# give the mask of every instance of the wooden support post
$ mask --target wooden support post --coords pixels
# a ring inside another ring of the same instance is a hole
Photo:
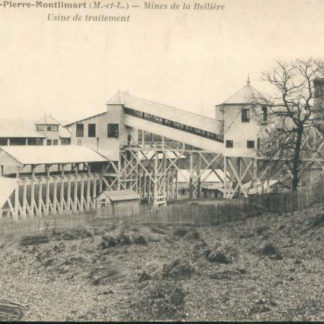
[[[54,184],[53,195],[52,208],[52,212],[55,214],[57,210],[57,179],[58,178],[54,177]]]
[[[25,219],[27,215],[27,183],[25,179],[23,182],[23,188],[22,205],[22,217]]]
[[[117,183],[117,190],[120,190],[121,188],[121,183],[120,185],[121,177],[121,156],[120,156],[117,167],[118,167],[117,178],[118,178]]]
[[[201,195],[201,156],[198,152],[197,157],[198,161],[197,162],[197,198],[199,199]]]
[[[33,176],[31,179],[31,196],[30,200],[31,202],[30,207],[31,209],[30,216],[34,217],[35,213],[35,184],[35,179]]]
[[[91,180],[90,175],[89,173],[87,177],[87,181],[86,198],[86,210],[90,210],[91,200]]]
[[[64,210],[64,177],[63,175],[61,179],[60,194],[59,210],[62,214]],[[64,168],[65,167],[63,167],[62,172]]]
[[[239,181],[242,180],[241,167],[241,159],[239,156],[237,159],[237,170],[238,178],[240,179],[236,179]],[[241,191],[240,185],[237,189],[238,194],[240,195]]]
[[[227,174],[228,173],[227,168],[227,158],[225,155],[223,159],[224,169],[225,179],[226,179],[224,183],[224,198],[229,198],[229,191],[231,191],[232,181],[231,176],[229,180]]]
[[[83,178],[79,179],[81,180],[80,198],[80,211],[83,211],[84,209],[84,180]]]
[[[18,182],[17,188],[15,189],[15,193],[14,210],[14,219],[17,220],[18,220],[19,203],[19,190],[20,186]]]
[[[93,199],[95,199],[97,195],[96,191],[97,187],[96,189],[97,183],[97,181],[96,174],[93,180]]]
[[[153,190],[153,204],[154,206],[158,205],[158,183],[157,185],[158,177],[158,152],[155,153],[154,162],[154,173]]]
[[[189,185],[189,199],[191,200],[193,199],[194,181],[194,177],[193,160],[193,156],[191,151],[189,154],[189,170],[190,174]]]
[[[76,212],[77,212],[78,208],[78,180],[79,179],[75,178],[74,184],[74,188],[73,205],[73,211]]]
[[[59,164],[60,168],[59,173],[60,171],[62,178],[64,175],[64,170],[65,164]]]
[[[45,209],[45,215],[49,215],[50,198],[50,187],[49,176],[47,176],[46,187],[46,192]]]
[[[67,210],[69,210],[69,212],[72,208],[73,209],[71,198],[71,190],[72,182],[71,184],[72,180],[70,176],[68,179],[67,194]]]
[[[39,179],[39,183],[38,200],[38,216],[40,217],[41,215],[43,202],[42,195],[42,177],[40,177]]]
[[[103,190],[103,183],[102,176],[103,178],[102,174],[99,179],[99,192],[101,193]]]

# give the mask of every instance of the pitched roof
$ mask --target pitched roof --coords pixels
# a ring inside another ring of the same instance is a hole
[[[218,133],[217,124],[213,118],[208,117],[195,113],[182,109],[177,108],[163,104],[148,100],[137,97],[130,94],[126,92],[117,92],[107,103],[107,105],[114,105],[119,104],[124,106],[124,107],[140,111],[141,112],[150,114],[177,122],[214,133]]]
[[[46,113],[42,118],[36,121],[35,122],[36,125],[60,125],[61,123],[54,118],[50,113],[50,115],[46,115]]]
[[[89,119],[100,116],[106,114],[106,111],[102,111],[104,112],[100,112],[95,114],[89,115],[86,117],[79,119],[75,121],[64,124],[64,127],[68,127],[72,125]]]
[[[66,128],[62,126],[60,126],[58,130],[59,134],[59,137],[62,138],[70,138],[71,136],[71,135],[70,131]]]
[[[21,138],[42,138],[46,137],[36,131],[35,132],[35,127],[33,121],[24,120],[16,119],[0,119],[0,137]]]
[[[0,164],[11,163],[6,161],[10,158],[15,161],[16,165],[45,164],[72,163],[103,162],[108,161],[104,157],[86,146],[68,145],[58,145],[56,146],[0,146]],[[5,157],[1,158],[4,153]]]
[[[258,102],[262,102],[263,100],[262,101],[263,96],[258,90],[251,86],[250,82],[248,81],[246,85],[222,103],[224,105],[230,105],[249,104]]]
[[[227,172],[227,174],[228,178],[226,180],[226,176],[224,171],[220,169],[216,169],[216,171],[219,176],[219,177],[215,174],[212,169],[202,169],[201,171],[200,169],[201,179],[204,183],[222,183],[222,181],[218,178],[220,177],[223,181],[229,181],[229,172]],[[179,169],[178,172],[178,182],[181,183],[185,183],[189,181],[190,177],[190,170],[188,169]],[[197,172],[195,170],[194,172],[194,176],[197,176]]]

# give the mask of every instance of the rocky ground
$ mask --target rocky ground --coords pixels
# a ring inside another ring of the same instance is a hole
[[[321,206],[301,212],[290,214],[269,214],[216,226],[206,227],[135,226],[120,226],[93,230],[84,228],[62,232],[53,232],[31,237],[2,239],[0,253],[1,266],[0,271],[0,319],[5,319],[7,306],[1,306],[1,300],[22,305],[20,319],[30,321],[135,320],[183,320],[187,321],[208,320],[251,320],[255,321],[272,320],[324,320],[324,211]]]

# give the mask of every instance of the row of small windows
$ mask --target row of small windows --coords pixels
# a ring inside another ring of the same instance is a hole
[[[58,145],[59,143],[58,139],[47,139],[46,141],[46,145],[50,146],[51,145]],[[61,141],[61,145],[70,145],[71,143],[71,139],[69,138],[62,138]]]
[[[36,130],[39,131],[58,131],[58,125],[36,125]]]
[[[108,124],[107,125],[107,137],[110,138],[119,138],[119,124],[117,123],[110,123]],[[88,124],[88,137],[91,138],[95,138],[96,136],[96,124],[90,124],[92,123]],[[76,124],[76,137],[84,137],[84,124]]]
[[[251,140],[247,140],[247,145],[245,146],[249,149],[254,149],[255,147],[255,141]],[[226,140],[226,144],[225,142],[226,148],[232,148],[234,147],[234,143],[233,140]],[[259,140],[258,142],[258,147],[259,145]]]
[[[0,146],[15,145],[43,145],[44,143],[42,138],[0,138]],[[46,139],[46,145],[59,145],[59,141],[58,139]],[[60,141],[61,141],[61,145],[67,145],[71,144],[71,139],[69,138],[62,138]]]

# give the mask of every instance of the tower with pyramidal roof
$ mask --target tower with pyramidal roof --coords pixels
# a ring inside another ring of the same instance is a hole
[[[262,95],[259,91],[252,86],[249,77],[246,84],[246,85],[227,99],[221,104],[216,106],[215,112],[216,120],[222,124],[222,130],[224,138],[224,156],[242,156],[253,157],[260,144],[260,136],[262,127],[267,124],[268,114],[268,110]]]

